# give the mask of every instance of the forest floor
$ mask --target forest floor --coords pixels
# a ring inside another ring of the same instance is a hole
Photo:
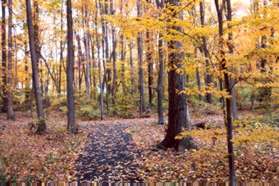
[[[24,180],[28,179],[53,180],[74,180],[76,179],[90,181],[161,181],[183,181],[204,180],[216,182],[222,182],[227,180],[227,166],[225,145],[222,149],[213,147],[209,144],[203,146],[200,150],[194,151],[177,152],[172,149],[166,150],[157,150],[156,145],[163,139],[165,132],[166,126],[156,125],[156,117],[137,119],[110,119],[103,121],[78,121],[79,125],[79,133],[76,135],[69,134],[66,130],[66,117],[60,113],[51,113],[48,117],[48,129],[47,133],[41,136],[32,134],[29,130],[30,114],[24,113],[17,113],[17,121],[13,122],[6,120],[5,115],[0,114],[0,178],[5,179],[11,179]],[[279,179],[279,153],[278,149],[271,152],[273,153],[258,154],[251,151],[243,151],[239,152],[236,162],[238,178],[242,180],[270,181]],[[206,121],[216,126],[222,126],[222,116],[218,114],[216,115],[208,115],[206,118],[194,117],[193,121]]]

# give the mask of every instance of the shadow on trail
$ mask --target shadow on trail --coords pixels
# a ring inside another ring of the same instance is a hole
[[[139,174],[139,166],[137,160],[141,155],[140,149],[138,150],[131,137],[125,130],[128,127],[127,124],[102,124],[97,126],[95,130],[89,135],[87,143],[83,152],[78,159],[76,165],[77,172],[77,176],[80,181],[108,181],[112,182],[119,181],[138,182],[143,181]]]

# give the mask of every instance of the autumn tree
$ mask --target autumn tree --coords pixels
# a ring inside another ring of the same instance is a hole
[[[219,2],[219,0],[215,0],[215,3],[218,21],[219,39],[219,50],[221,71],[223,72],[224,84],[224,89],[228,94],[229,95],[223,98],[225,100],[224,111],[225,124],[227,131],[227,144],[228,154],[229,170],[230,184],[231,186],[235,186],[236,184],[235,169],[234,162],[234,158],[233,137],[233,130],[232,109],[232,87],[230,83],[229,71],[224,47],[225,47],[224,39],[223,10],[224,12],[223,6],[224,5]],[[227,6],[231,7],[230,3],[230,0],[227,1]]]
[[[144,111],[145,111],[145,107],[144,92],[144,78],[143,61],[143,33],[141,32],[139,32],[137,38],[137,43],[138,61],[138,76],[139,80],[138,84],[138,88],[140,96],[139,103],[139,110],[140,116],[142,116]],[[142,15],[142,0],[137,0],[137,16],[140,18]]]
[[[67,128],[71,133],[75,133],[77,132],[77,128],[75,114],[75,107],[74,88],[73,86],[74,82],[74,54],[73,35],[73,27],[72,8],[72,4],[71,0],[67,0],[66,2],[67,16],[67,106],[68,110],[67,113],[68,123]]]
[[[28,30],[29,42],[30,53],[31,57],[32,67],[32,87],[35,97],[37,115],[38,121],[36,127],[36,133],[41,133],[45,131],[46,129],[46,124],[44,111],[43,106],[43,101],[41,93],[40,82],[39,77],[38,62],[38,58],[35,46],[35,36],[33,23],[32,18],[32,11],[31,4],[30,0],[26,0],[26,14]]]
[[[1,107],[2,112],[7,112],[7,105],[8,107],[7,98],[7,72],[6,74],[7,68],[7,55],[6,38],[6,7],[7,3],[6,0],[2,0],[2,11],[1,28],[2,32],[1,37],[2,57],[2,78],[2,96],[3,104],[2,109]]]
[[[178,148],[179,144],[179,140],[176,139],[176,136],[181,132],[182,128],[187,122],[186,114],[187,114],[186,96],[183,92],[185,88],[185,74],[179,73],[178,69],[184,67],[184,61],[185,55],[182,42],[172,37],[172,40],[168,41],[168,65],[169,69],[168,76],[168,101],[169,105],[168,110],[168,124],[166,136],[159,146],[160,147],[170,148],[173,147]],[[182,19],[182,14],[173,7],[181,5],[179,0],[168,0],[166,2],[169,7],[171,13],[170,18],[173,19]],[[168,31],[170,35],[173,29],[178,32],[183,32],[182,28],[174,23],[170,24],[172,25],[168,25]],[[186,128],[190,128],[190,126],[186,126]]]
[[[12,62],[13,64],[13,42],[12,38],[13,20],[13,11],[12,6],[13,8],[13,2],[12,0],[8,0],[8,10],[9,14],[8,21],[8,51],[7,72],[6,70],[7,76],[7,88],[6,86],[7,92],[7,119],[14,120],[15,120],[15,113],[13,109],[13,105],[12,92],[11,93],[13,86],[12,77],[13,67]]]

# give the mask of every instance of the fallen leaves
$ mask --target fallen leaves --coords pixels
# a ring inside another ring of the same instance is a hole
[[[78,135],[69,135],[65,129],[66,125],[65,119],[60,117],[62,116],[52,115],[48,121],[48,130],[46,134],[42,135],[35,135],[30,132],[27,125],[30,121],[29,117],[21,113],[17,113],[17,122],[12,122],[6,121],[6,119],[2,117],[0,119],[1,123],[5,125],[5,130],[0,135],[0,158],[2,166],[2,170],[5,170],[3,176],[7,179],[16,179],[19,181],[24,181],[30,179],[46,180],[49,179],[67,179],[74,175],[75,165],[75,161],[83,146],[86,136],[82,130]]]

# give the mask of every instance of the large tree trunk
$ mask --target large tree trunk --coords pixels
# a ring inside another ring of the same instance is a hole
[[[35,46],[35,37],[33,24],[32,17],[32,11],[31,4],[30,0],[26,0],[26,9],[27,21],[29,40],[29,44],[31,57],[32,67],[32,77],[33,89],[35,97],[37,115],[38,119],[37,128],[36,133],[41,133],[45,131],[46,129],[45,117],[44,115],[43,104],[39,80],[38,60],[38,58]]]
[[[145,110],[144,92],[144,78],[143,61],[143,37],[141,32],[139,33],[138,34],[137,40],[138,50],[138,67],[139,81],[139,85],[138,85],[140,97],[139,102],[139,110],[140,116],[142,116]],[[137,16],[140,17],[142,16],[142,9],[141,0],[137,0]]]
[[[168,90],[169,94],[168,97],[169,101],[168,120],[168,124],[167,133],[164,140],[162,141],[160,145],[166,148],[174,147],[178,149],[179,144],[179,140],[174,138],[181,132],[183,126],[187,123],[186,114],[187,114],[186,95],[179,92],[185,90],[185,75],[177,72],[177,68],[182,68],[184,61],[184,54],[182,42],[176,40],[172,40],[168,42],[169,55],[168,58],[169,73],[168,71],[168,83],[169,87]],[[179,0],[168,0],[167,2],[170,6],[174,6],[179,4]],[[167,29],[174,29],[181,33],[182,28],[174,25]],[[177,17],[181,18],[181,16],[176,13],[174,13],[173,17]],[[187,128],[191,128],[188,125]]]
[[[233,137],[233,130],[232,113],[232,109],[231,111],[232,106],[232,102],[231,98],[227,96],[227,97],[223,98],[225,102],[223,103],[225,104],[224,111],[225,124],[227,131],[227,148],[228,152],[229,172],[229,176],[230,186],[235,186],[236,184],[235,169],[234,162],[234,158]],[[232,90],[230,85],[230,81],[225,53],[224,46],[224,41],[223,16],[223,9],[221,5],[219,4],[219,0],[215,0],[215,4],[218,18],[219,38],[219,45],[221,64],[220,63],[222,72],[223,70],[224,80],[224,88],[226,92],[227,92],[229,96],[232,96]],[[229,5],[230,7],[230,0],[227,0],[227,6]]]
[[[13,15],[12,4],[13,4],[12,0],[8,0],[8,8],[9,12],[8,25],[8,60],[7,67],[8,65],[7,74],[7,119],[14,120],[15,120],[15,114],[13,108],[12,94],[11,91],[13,87],[12,78],[12,73],[13,69],[12,65],[13,59],[13,48],[12,31],[13,25],[12,20],[13,18],[12,13]]]
[[[77,128],[75,116],[75,110],[74,93],[74,89],[73,85],[74,81],[74,55],[73,36],[73,28],[72,9],[72,5],[71,0],[67,0],[66,2],[67,12],[67,98],[68,118],[68,123],[67,127],[68,129],[71,133],[75,133],[77,132]]]

